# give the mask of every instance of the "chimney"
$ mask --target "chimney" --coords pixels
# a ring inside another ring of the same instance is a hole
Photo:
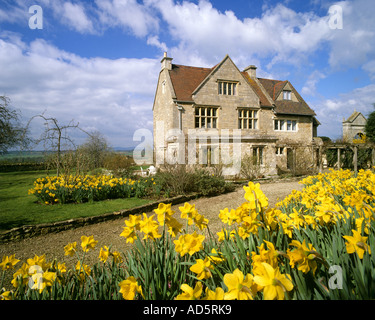
[[[257,67],[253,65],[251,65],[244,69],[244,72],[247,72],[251,79],[252,78],[256,78],[256,71]]]
[[[162,60],[161,61],[161,70],[167,69],[168,70],[172,70],[172,61],[173,59],[169,57],[167,57],[167,52],[164,52],[164,55]]]

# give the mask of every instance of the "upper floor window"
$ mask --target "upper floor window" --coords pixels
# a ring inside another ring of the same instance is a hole
[[[217,108],[211,107],[196,107],[195,110],[195,128],[217,128]]]
[[[283,99],[286,100],[291,100],[291,91],[288,90],[284,90],[283,93]]]
[[[274,120],[274,130],[279,131],[297,131],[297,120],[292,120],[276,119],[278,120]]]
[[[219,95],[236,95],[237,93],[237,84],[236,82],[224,81],[218,81],[218,91]]]
[[[239,109],[238,112],[238,128],[241,129],[257,129],[258,116],[258,112],[257,110],[243,109]]]

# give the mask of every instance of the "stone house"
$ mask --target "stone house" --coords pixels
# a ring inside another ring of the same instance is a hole
[[[349,118],[345,120],[345,118],[344,118],[342,123],[343,129],[343,141],[346,142],[352,142],[354,138],[355,139],[361,139],[361,135],[366,133],[365,132],[365,128],[367,120],[362,114],[362,113],[355,110]]]
[[[256,66],[250,65],[241,72],[228,55],[220,62],[211,68],[204,68],[173,64],[171,59],[165,52],[161,62],[161,67],[153,107],[154,135],[154,160],[157,166],[165,162],[172,163],[199,164],[210,165],[220,163],[227,164],[227,175],[238,174],[238,168],[245,155],[252,157],[254,164],[265,170],[267,175],[277,174],[277,169],[289,170],[296,163],[298,147],[310,148],[307,154],[309,160],[314,161],[318,122],[313,111],[307,104],[289,81],[258,78],[256,74]]]

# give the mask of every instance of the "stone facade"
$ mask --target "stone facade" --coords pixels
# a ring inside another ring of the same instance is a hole
[[[314,136],[319,123],[316,119],[314,111],[308,106],[289,81],[256,78],[256,66],[250,66],[241,72],[228,55],[213,68],[199,68],[172,64],[172,59],[165,54],[161,61],[162,67],[160,73],[153,107],[154,123],[154,154],[156,166],[164,163],[207,164],[223,163],[228,165],[228,174],[236,174],[238,167],[235,163],[240,163],[245,155],[251,155],[258,166],[266,168],[269,175],[276,174],[278,168],[288,169],[288,148],[299,145],[314,146]]]
[[[360,135],[365,133],[365,128],[367,120],[360,112],[354,111],[353,113],[347,120],[343,119],[343,141],[346,142],[352,142],[354,138],[355,139],[361,139]]]

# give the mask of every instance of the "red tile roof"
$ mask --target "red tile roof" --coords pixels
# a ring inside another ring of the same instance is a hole
[[[273,101],[272,105],[260,87],[258,82],[251,79],[247,72],[241,72],[242,74],[259,98],[261,106],[275,107],[275,112],[281,114],[290,114],[299,115],[314,116],[315,112],[311,109],[289,82],[299,102],[288,101],[286,100],[277,101],[276,99],[280,92],[288,81],[275,80],[271,79],[257,78],[262,86]],[[192,92],[197,88],[216,66],[212,68],[203,68],[172,64],[172,68],[169,72],[174,91],[175,92],[177,101],[193,102]]]
[[[169,71],[173,87],[178,101],[193,101],[192,94],[202,81],[206,78],[213,68],[204,68],[194,67],[179,65],[172,64],[172,70]]]

